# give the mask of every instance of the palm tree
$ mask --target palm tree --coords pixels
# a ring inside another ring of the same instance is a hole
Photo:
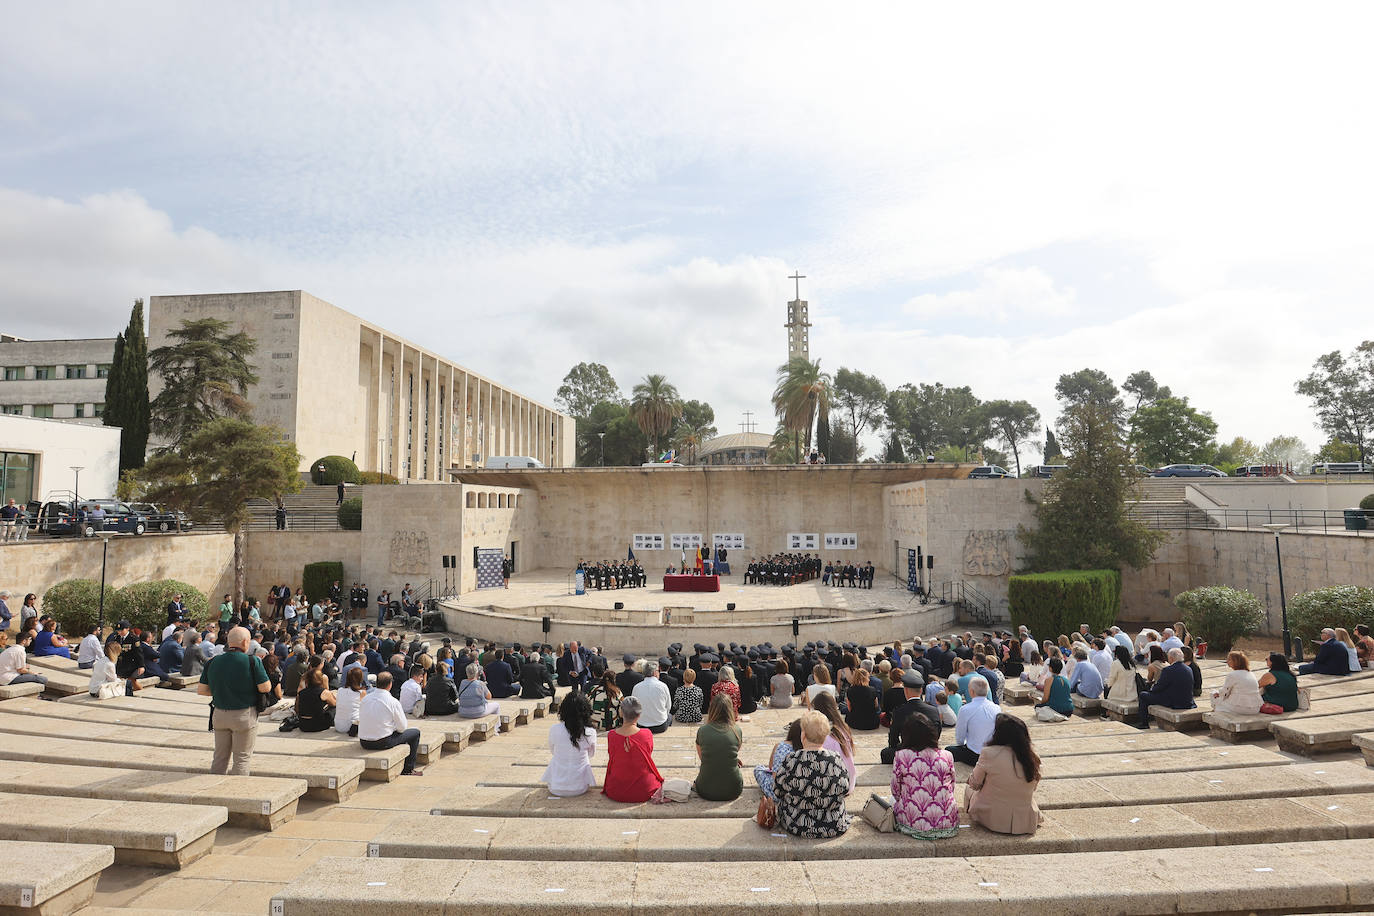
[[[795,435],[780,422],[768,447],[768,460],[770,464],[795,464],[801,462]]]
[[[678,444],[688,454],[688,463],[695,463],[696,456],[698,447],[715,436],[716,431],[715,427],[706,424],[690,425],[685,421],[678,426],[676,435]]]
[[[811,452],[812,432],[818,413],[824,412],[828,416],[831,380],[829,376],[821,370],[819,361],[813,362],[800,357],[796,357],[778,368],[778,383],[772,398],[775,411],[782,424],[798,438],[804,433],[806,446],[803,454]]]
[[[658,455],[658,440],[672,431],[674,424],[682,414],[682,403],[677,389],[667,381],[663,375],[651,374],[633,387],[630,413],[644,434],[651,438],[654,457]]]

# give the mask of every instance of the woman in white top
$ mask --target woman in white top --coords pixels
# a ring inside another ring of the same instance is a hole
[[[560,722],[551,726],[547,741],[553,758],[539,780],[546,783],[550,794],[559,797],[579,796],[596,785],[591,762],[596,746],[596,731],[591,725],[592,710],[583,692],[573,692],[563,699],[559,708]]]
[[[1250,670],[1247,656],[1242,651],[1234,650],[1227,655],[1227,662],[1230,669],[1221,687],[1211,693],[1213,711],[1249,715],[1258,714],[1263,701],[1257,679]]]
[[[1106,685],[1108,698],[1115,702],[1122,702],[1135,705],[1138,700],[1136,678],[1138,671],[1135,667],[1130,650],[1117,643],[1113,651],[1113,656]]]
[[[117,673],[117,661],[122,651],[122,645],[113,638],[105,647],[103,656],[95,661],[88,690],[91,696],[101,698],[125,695],[126,689],[123,680]]]
[[[806,704],[808,708],[812,708],[815,697],[820,693],[829,693],[838,700],[837,688],[832,684],[828,666],[822,662],[817,662],[813,669],[812,675],[814,682],[806,688]]]
[[[1349,664],[1351,673],[1359,673],[1362,669],[1358,655],[1357,647],[1346,628],[1337,627],[1335,631],[1337,640],[1345,646],[1349,654]]]
[[[357,730],[359,707],[362,699],[366,694],[366,670],[360,666],[349,670],[345,684],[335,694],[336,701],[334,723],[335,730],[342,734],[356,736]]]
[[[1046,671],[1044,658],[1039,651],[1032,651],[1030,655],[1025,658],[1022,672],[1019,678],[1021,682],[1033,685],[1038,689],[1042,689]]]

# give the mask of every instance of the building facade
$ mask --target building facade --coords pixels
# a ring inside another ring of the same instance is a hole
[[[59,340],[28,340],[8,335],[0,335],[0,414],[73,421],[99,426],[104,407],[106,381],[113,358],[115,338]]]
[[[528,455],[553,468],[575,465],[575,420],[303,291],[287,291],[151,297],[149,311],[149,350],[167,343],[169,331],[194,318],[217,318],[258,341],[253,364],[260,381],[248,391],[255,422],[278,425],[302,453],[302,471],[316,458],[332,454],[350,457],[363,470],[384,472],[402,479],[444,481],[452,470],[481,466],[489,456]],[[150,377],[150,393],[156,397],[159,379]]]
[[[68,494],[92,498],[113,498],[118,477],[121,431],[118,427],[90,426],[31,417],[0,415],[0,505],[12,497],[21,505],[31,500],[43,500]]]
[[[693,463],[700,465],[767,465],[768,450],[773,438],[765,434],[754,432],[742,432],[718,436],[708,440],[698,447]]]

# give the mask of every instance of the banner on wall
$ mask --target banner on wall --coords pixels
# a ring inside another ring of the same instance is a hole
[[[813,551],[818,549],[820,538],[819,533],[794,533],[787,534],[787,550],[792,551],[800,550],[803,551]]]
[[[575,595],[585,595],[585,573],[582,569],[575,572]]]
[[[672,533],[670,543],[672,549],[700,549],[704,539],[702,534],[698,533]]]
[[[494,588],[500,588],[504,586],[503,571],[504,551],[500,548],[477,548],[477,555],[478,564],[477,573],[477,589]]]
[[[664,535],[661,533],[637,533],[632,535],[632,546],[635,551],[648,550],[663,550],[665,545]]]
[[[825,550],[840,550],[857,549],[857,535],[854,533],[826,533],[824,538]]]
[[[918,589],[917,563],[917,555],[915,549],[908,549],[907,578],[907,585],[908,591],[915,593]]]
[[[713,535],[713,547],[717,549],[722,548],[729,550],[741,550],[745,549],[745,537],[742,533],[728,534],[717,533]]]

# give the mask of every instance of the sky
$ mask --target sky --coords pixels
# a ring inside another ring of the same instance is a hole
[[[810,354],[829,372],[847,366],[900,383],[968,384],[980,398],[1028,399],[1052,422],[1058,375],[1094,366],[1118,381],[1143,368],[1216,419],[1221,440],[1297,435],[1314,449],[1325,439],[1294,386],[1318,355],[1373,337],[1374,123],[1367,115],[1374,60],[1366,49],[1374,8],[1362,3],[690,3],[69,3],[7,3],[0,38],[0,330],[32,338],[113,336],[139,296],[301,288],[546,403],[576,362],[604,362],[626,392],[647,373],[664,373],[684,396],[712,404],[720,433],[737,432],[745,410],[771,432],[770,396],[786,354],[785,309],[798,270],[813,323]]]

